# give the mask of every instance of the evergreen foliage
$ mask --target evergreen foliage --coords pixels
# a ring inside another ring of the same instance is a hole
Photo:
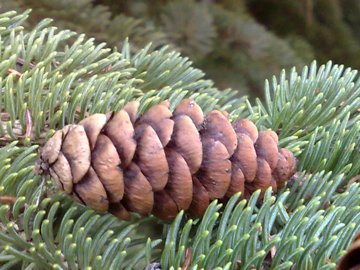
[[[281,68],[299,67],[316,59],[321,63],[326,63],[330,58],[339,63],[356,68],[360,66],[359,60],[353,55],[358,55],[360,51],[358,27],[360,6],[358,0],[310,0],[306,1],[242,0],[203,1],[189,0],[183,1],[155,0],[150,2],[142,0],[123,1],[93,0],[70,1],[66,0],[19,0],[1,1],[0,11],[33,9],[28,26],[34,26],[42,19],[50,17],[55,19],[54,25],[62,29],[70,29],[96,38],[97,42],[106,42],[111,46],[121,48],[124,40],[129,37],[133,53],[152,42],[151,50],[158,49],[167,44],[191,58],[196,66],[200,68],[222,88],[234,88],[241,94],[248,94],[252,97],[262,96],[262,84],[264,79],[279,72]]]
[[[42,19],[49,17],[55,19],[54,24],[61,29],[70,29],[80,33],[84,33],[89,37],[95,37],[98,43],[105,41],[112,47],[116,46],[120,51],[124,40],[128,37],[133,52],[143,48],[147,43],[152,42],[151,50],[159,49],[166,44],[176,49],[193,60],[196,67],[200,68],[222,88],[231,88],[236,89],[239,95],[248,94],[252,96],[261,96],[264,79],[279,72],[281,68],[290,68],[294,66],[303,66],[304,60],[313,61],[311,53],[304,55],[294,51],[290,46],[288,41],[280,39],[266,29],[250,16],[245,5],[242,1],[233,1],[237,4],[231,4],[232,1],[221,1],[217,4],[207,1],[184,0],[170,1],[156,0],[152,1],[136,0],[127,1],[87,0],[76,1],[62,0],[16,0],[12,1],[2,1],[1,11],[6,11],[14,9],[23,10],[28,8],[33,10],[28,21],[30,26],[34,26]]]
[[[250,102],[246,97],[238,98],[236,92],[229,90],[223,92],[214,87],[212,81],[204,79],[204,73],[193,67],[188,59],[169,49],[152,50],[148,47],[134,50],[127,41],[117,50],[108,49],[105,43],[94,44],[94,40],[67,30],[58,30],[45,20],[29,30],[23,29],[28,13],[7,12],[0,15],[0,145],[0,269],[141,269],[153,262],[160,262],[162,269],[177,269],[184,266],[194,269],[289,269],[292,265],[299,269],[333,269],[356,233],[360,230],[360,186],[353,181],[360,175],[360,123],[359,119],[360,83],[356,71],[330,63],[318,67],[316,62],[299,73],[293,68],[288,75],[283,71],[280,76],[265,84],[265,101]],[[258,200],[259,193],[255,192],[249,201],[239,201],[236,194],[225,207],[214,200],[202,220],[191,220],[180,213],[172,224],[166,224],[152,217],[142,218],[134,215],[130,222],[119,221],[110,214],[100,214],[79,205],[56,191],[51,180],[40,178],[33,171],[38,150],[49,135],[66,124],[77,122],[89,114],[120,109],[128,100],[139,99],[142,111],[167,98],[175,105],[185,97],[191,97],[206,111],[216,108],[228,111],[232,120],[249,116],[260,129],[272,128],[280,135],[280,144],[294,151],[298,158],[298,174],[290,180],[287,186],[274,196],[269,189],[263,201]]]
[[[270,30],[284,38],[292,38],[295,36],[297,41],[308,43],[312,46],[316,59],[321,62],[326,62],[330,56],[335,61],[356,68],[360,68],[360,61],[353,55],[358,55],[360,51],[359,34],[358,28],[359,24],[359,10],[360,6],[359,1],[353,0],[322,0],[294,1],[280,0],[282,1],[266,0],[262,1],[256,0],[245,0],[250,11],[258,21],[268,26]],[[298,42],[292,42],[296,49]]]

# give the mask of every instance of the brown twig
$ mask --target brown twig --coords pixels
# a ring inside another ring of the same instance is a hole
[[[7,195],[3,195],[1,196],[0,197],[0,204],[14,204],[17,198],[15,196]]]
[[[183,265],[181,269],[183,270],[187,270],[190,264],[191,260],[191,250],[192,249],[188,248],[187,247],[185,255],[185,259]]]
[[[33,124],[31,111],[28,109],[27,108],[25,114],[25,118],[26,128],[25,137],[30,138],[31,138],[32,132],[32,130]]]
[[[9,75],[10,74],[14,74],[19,77],[23,76],[21,75],[23,74],[18,71],[14,69],[10,68],[8,70]]]
[[[348,188],[349,187],[354,183],[360,180],[360,174],[359,174],[355,176],[350,179],[346,186]]]
[[[346,253],[341,259],[337,269],[340,270],[360,269],[360,242],[359,237],[360,239],[360,234],[358,234],[355,239],[354,241],[348,249]]]

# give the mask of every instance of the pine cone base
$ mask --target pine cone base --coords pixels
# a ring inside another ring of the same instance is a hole
[[[258,131],[256,127],[250,120],[241,119],[231,124],[226,113],[216,110],[204,115],[201,109],[193,100],[186,99],[178,104],[174,112],[170,111],[168,101],[152,107],[141,116],[137,113],[139,105],[136,101],[128,103],[120,112],[104,114],[95,114],[84,119],[80,123],[66,126],[54,134],[43,147],[36,167],[39,174],[49,174],[62,190],[78,201],[98,211],[108,211],[122,219],[127,219],[130,211],[144,215],[153,214],[161,219],[172,220],[180,210],[184,210],[193,217],[201,217],[212,200],[217,199],[225,201],[238,192],[242,192],[242,197],[247,198],[257,189],[261,189],[261,196],[269,186],[276,192],[295,171],[296,161],[292,152],[285,148],[279,149],[277,133],[270,131]]]

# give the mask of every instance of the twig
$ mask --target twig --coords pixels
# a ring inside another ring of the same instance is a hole
[[[191,260],[191,252],[190,248],[187,248],[186,251],[185,255],[185,259],[183,265],[181,269],[183,270],[187,270],[190,264]]]
[[[32,132],[33,123],[32,120],[32,115],[30,110],[28,109],[27,108],[25,114],[25,118],[26,128],[25,137],[30,138],[31,138]]]
[[[4,196],[0,196],[0,203],[3,204],[14,204],[17,198],[15,196],[7,195],[2,195]]]

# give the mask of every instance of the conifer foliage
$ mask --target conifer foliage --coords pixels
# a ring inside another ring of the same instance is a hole
[[[165,45],[169,45],[186,56],[190,57],[196,66],[202,68],[210,78],[223,88],[235,88],[241,95],[246,94],[254,96],[262,95],[263,80],[282,68],[303,65],[303,59],[289,46],[288,42],[277,37],[251,17],[245,6],[245,2],[237,1],[231,6],[221,2],[232,2],[230,1],[212,1],[178,0],[174,1],[154,0],[150,1],[136,0],[109,1],[105,0],[82,0],[78,1],[62,0],[15,0],[3,2],[0,7],[0,11],[32,9],[28,22],[30,28],[37,24],[41,19],[54,18],[54,25],[62,29],[70,29],[96,38],[95,42],[107,42],[110,47],[117,47],[120,51],[124,40],[128,37],[132,52],[137,51],[151,42],[151,50],[158,49]],[[314,60],[311,56],[304,59],[308,61]]]
[[[134,51],[130,44],[125,42],[119,51],[109,50],[105,43],[95,44],[94,40],[68,30],[58,30],[45,19],[29,30],[24,30],[28,13],[7,12],[0,14],[0,145],[0,263],[2,269],[139,269],[156,265],[164,269],[287,269],[334,269],[360,228],[360,186],[356,181],[360,173],[360,116],[359,112],[360,86],[356,71],[329,63],[318,67],[315,62],[298,73],[295,68],[265,83],[265,101],[249,102],[245,97],[237,98],[232,90],[220,91],[214,87],[212,82],[204,79],[204,74],[179,54],[166,48],[152,51],[147,47]],[[122,110],[128,102],[135,100],[140,104],[138,110],[142,115],[165,100],[169,102],[172,113],[178,103],[187,98],[194,100],[205,113],[215,110],[226,111],[230,122],[234,123],[241,118],[250,118],[260,131],[271,129],[278,134],[280,148],[288,148],[298,159],[297,173],[274,195],[270,187],[264,192],[256,191],[246,200],[237,192],[224,206],[216,199],[209,205],[201,219],[191,218],[182,210],[170,224],[151,216],[144,218],[133,213],[129,221],[122,221],[108,213],[100,213],[81,205],[59,192],[51,179],[37,175],[34,170],[40,147],[58,130],[69,124],[77,124],[90,115]]]

